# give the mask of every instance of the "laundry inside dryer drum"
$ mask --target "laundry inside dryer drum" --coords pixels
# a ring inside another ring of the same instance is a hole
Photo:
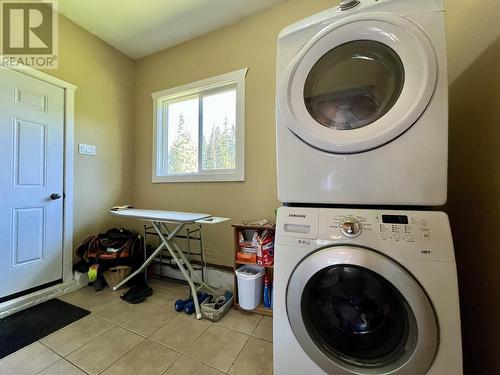
[[[306,107],[311,116],[320,124],[336,130],[349,130],[363,127],[374,122],[383,116],[393,107],[400,95],[404,84],[404,66],[396,52],[384,44],[374,41],[362,40],[345,43],[331,50],[319,59],[308,74],[304,89],[304,98]]]

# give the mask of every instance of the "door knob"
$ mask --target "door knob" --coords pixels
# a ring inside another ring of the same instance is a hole
[[[50,199],[55,200],[60,199],[61,197],[61,195],[56,193],[52,193],[50,196]]]

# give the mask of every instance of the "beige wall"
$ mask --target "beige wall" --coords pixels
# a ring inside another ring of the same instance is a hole
[[[466,0],[448,0],[446,4],[448,33],[448,53],[450,85],[449,196],[446,210],[449,214],[452,226],[459,277],[465,374],[500,374],[500,331],[499,327],[500,311],[500,239],[498,235],[500,226],[500,24],[500,5],[498,0],[488,0],[477,2]]]
[[[274,120],[276,41],[279,31],[290,23],[338,4],[336,0],[297,0],[283,3],[255,16],[243,20],[234,25],[221,29],[138,61],[136,75],[136,118],[134,132],[135,146],[133,194],[133,204],[143,207],[203,212],[232,218],[232,222],[239,222],[243,219],[263,219],[274,220],[274,209],[279,205],[276,194],[275,124]],[[151,184],[152,106],[151,93],[238,69],[249,67],[246,83],[246,181],[242,183],[193,183]],[[230,265],[233,259],[231,239],[232,234],[229,225],[205,226],[208,261]]]
[[[279,30],[290,23],[336,4],[336,0],[292,0],[230,26],[140,60],[136,64],[126,57],[64,18],[60,20],[61,49],[60,70],[47,72],[79,86],[76,95],[76,142],[97,144],[98,157],[94,158],[75,156],[75,243],[88,234],[108,228],[112,223],[104,210],[114,203],[130,201],[140,207],[201,211],[232,218],[233,223],[250,218],[273,218],[273,210],[279,204],[276,197],[274,115],[276,38]],[[460,285],[465,367],[467,374],[488,374],[500,371],[500,340],[498,326],[500,311],[498,272],[500,241],[496,233],[500,223],[500,166],[498,154],[500,147],[500,76],[497,72],[500,65],[500,28],[498,0],[483,0],[480,6],[469,0],[447,0],[447,9],[450,92],[450,157],[449,202],[446,208],[450,215],[454,235]],[[246,114],[246,182],[240,183],[151,184],[152,110],[151,92],[209,77],[248,66]],[[227,265],[231,262],[231,234],[227,225],[207,227],[206,238],[211,261]]]
[[[130,131],[132,123],[132,102],[134,75],[134,61],[127,57],[61,15],[59,21],[59,69],[45,72],[78,86],[75,95],[75,153],[74,176],[74,244],[92,234],[103,230],[115,224],[105,209],[119,202],[128,201],[131,195],[131,149],[132,135]],[[78,142],[97,145],[97,156],[93,157],[77,155]]]

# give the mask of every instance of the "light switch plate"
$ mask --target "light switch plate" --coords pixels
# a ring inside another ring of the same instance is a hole
[[[83,144],[79,144],[79,154],[86,155],[96,156],[96,146],[94,145]]]

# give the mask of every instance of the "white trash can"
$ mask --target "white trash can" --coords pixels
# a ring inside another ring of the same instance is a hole
[[[265,269],[257,265],[244,265],[236,270],[237,281],[238,285],[238,301],[240,308],[248,310],[253,310],[261,303],[263,292],[263,277],[265,273]]]

